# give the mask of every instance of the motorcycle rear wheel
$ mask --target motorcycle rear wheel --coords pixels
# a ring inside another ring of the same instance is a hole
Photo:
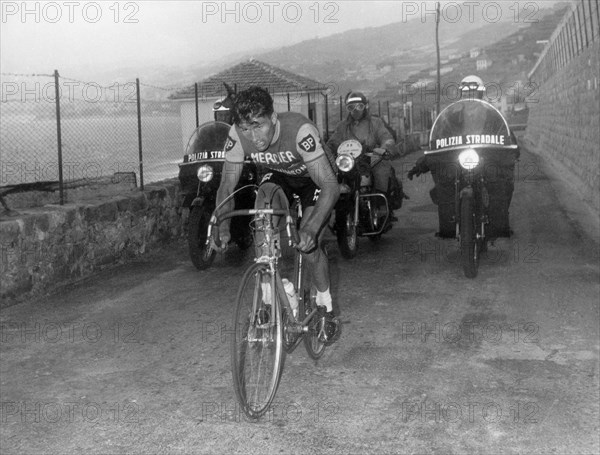
[[[211,266],[216,255],[215,251],[209,248],[206,244],[208,225],[212,211],[204,206],[193,206],[189,217],[188,226],[188,247],[191,260],[195,267],[199,270],[205,270]]]
[[[473,278],[477,277],[479,258],[479,242],[476,238],[475,223],[475,217],[473,207],[473,197],[466,196],[461,199],[460,226],[460,246],[461,262],[464,274],[468,278]]]

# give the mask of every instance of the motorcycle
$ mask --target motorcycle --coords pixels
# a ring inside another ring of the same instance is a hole
[[[518,144],[505,119],[497,109],[487,102],[479,99],[462,99],[445,108],[436,118],[430,133],[429,149],[408,174],[409,179],[416,175],[431,171],[435,186],[430,192],[431,199],[438,206],[439,226],[438,236],[445,238],[456,238],[459,244],[460,257],[464,275],[469,278],[477,277],[480,254],[486,251],[488,243],[499,237],[510,237],[509,208],[514,187],[514,168],[519,156]]]
[[[376,166],[384,157],[364,149],[359,141],[351,139],[343,142],[338,146],[337,155],[335,162],[338,170],[338,180],[340,184],[340,197],[335,207],[335,219],[334,230],[342,256],[348,259],[355,257],[358,250],[358,237],[363,236],[375,241],[392,228],[390,203],[386,194],[373,191],[373,182],[372,167]]]
[[[225,155],[224,149],[228,136],[230,125],[223,122],[215,121],[205,123],[197,127],[188,141],[182,163],[179,164],[179,178],[182,197],[182,207],[191,209],[187,225],[188,247],[191,261],[199,271],[210,267],[216,255],[216,251],[207,246],[207,231],[210,218],[216,204],[216,195],[220,182]],[[235,209],[253,208],[255,197],[253,189],[257,179],[257,171],[255,165],[246,161],[236,190],[248,185],[248,190],[240,191],[235,193]],[[241,250],[246,250],[251,246],[253,240],[249,225],[251,217],[236,217],[231,223],[231,238]]]

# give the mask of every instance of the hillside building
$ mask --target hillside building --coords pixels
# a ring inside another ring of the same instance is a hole
[[[255,85],[266,88],[274,99],[274,107],[277,112],[293,111],[302,113],[314,122],[321,132],[325,132],[325,103],[323,93],[327,91],[327,86],[316,81],[290,72],[251,58],[248,60],[207,78],[197,84],[197,102],[196,98],[196,84],[192,85],[171,95],[169,98],[180,103],[182,142],[185,147],[196,126],[203,123],[214,120],[212,108],[215,102],[227,96],[227,91],[222,83],[226,83],[233,89],[239,91]]]
[[[476,63],[476,67],[477,71],[484,71],[491,67],[492,63],[493,63],[491,59],[484,53],[477,58]]]

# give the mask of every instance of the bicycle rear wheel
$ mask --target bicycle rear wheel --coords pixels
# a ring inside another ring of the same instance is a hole
[[[234,315],[234,333],[231,346],[232,374],[235,393],[244,413],[251,419],[258,419],[267,411],[275,396],[280,380],[284,357],[280,303],[277,290],[274,285],[268,264],[256,263],[249,267],[244,276],[238,292],[236,308]]]
[[[302,259],[299,252],[297,252],[296,261],[296,266],[295,275],[299,278],[297,284],[299,296],[298,319],[301,322],[317,308],[316,303],[316,290],[312,285],[311,279],[306,265]],[[319,339],[319,326],[317,318],[315,314],[308,323],[308,330],[303,335],[303,341],[308,354],[312,359],[317,360],[322,357],[325,350],[325,346]]]
[[[318,319],[315,314],[308,324],[308,330],[304,335],[304,344],[308,354],[312,359],[317,360],[323,356],[326,347],[319,339],[319,326]],[[314,296],[309,287],[303,291],[305,296],[300,305],[299,310],[300,314],[304,317],[308,316],[316,308],[316,304]]]

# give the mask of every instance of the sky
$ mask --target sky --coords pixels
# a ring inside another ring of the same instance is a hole
[[[355,28],[372,27],[414,19],[433,23],[434,1],[269,1],[240,2],[204,1],[78,1],[26,2],[1,0],[0,67],[2,73],[49,73],[58,68],[62,74],[76,75],[85,69],[86,74],[104,68],[163,66],[182,67],[213,61],[233,53],[258,51],[292,44],[318,36],[323,37]],[[502,5],[501,14],[523,20],[529,14],[535,14],[535,2],[493,1],[473,1],[468,5],[461,2],[443,1],[442,19],[453,20],[460,14],[460,20],[468,20],[473,14],[492,18],[497,15],[496,5]]]

